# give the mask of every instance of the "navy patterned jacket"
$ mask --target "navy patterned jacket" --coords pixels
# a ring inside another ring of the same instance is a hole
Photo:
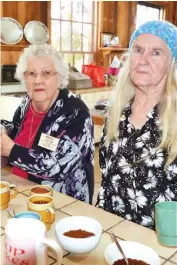
[[[93,192],[94,188],[94,175],[93,171],[94,159],[94,148],[93,123],[88,109],[82,100],[80,100],[77,96],[66,89],[61,89],[58,97],[44,118],[38,130],[31,149],[15,144],[11,151],[9,158],[9,163],[22,169],[28,173],[28,179],[37,183],[50,185],[57,191],[62,192],[79,200],[92,203]],[[14,140],[23,126],[23,122],[25,115],[30,103],[30,98],[26,96],[16,111],[12,122],[2,120],[1,123],[7,129],[9,137]],[[51,151],[39,146],[37,146],[42,132],[59,139],[59,142],[56,151]]]

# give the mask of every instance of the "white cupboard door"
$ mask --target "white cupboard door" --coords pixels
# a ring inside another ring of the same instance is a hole
[[[81,98],[87,106],[89,108],[93,108],[94,106],[94,93],[85,93],[80,95],[81,97]]]
[[[99,143],[101,139],[102,126],[96,125],[94,125],[94,139],[95,143]]]
[[[109,100],[110,106],[116,99],[116,92],[117,91],[114,90],[110,91],[110,95]]]
[[[101,99],[105,99],[109,100],[110,94],[110,92],[108,91],[101,91],[103,92],[99,91],[101,92],[95,92],[95,105],[97,101]]]

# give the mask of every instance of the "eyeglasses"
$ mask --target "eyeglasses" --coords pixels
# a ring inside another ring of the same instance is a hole
[[[55,72],[48,70],[44,70],[40,72],[39,75],[45,80],[46,80],[57,74],[57,72]],[[39,74],[33,71],[25,71],[24,73],[24,77],[25,79],[29,79],[33,80],[36,79],[36,78],[38,75]]]

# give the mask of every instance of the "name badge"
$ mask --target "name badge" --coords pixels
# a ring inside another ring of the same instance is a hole
[[[60,140],[56,138],[46,134],[42,133],[39,141],[38,145],[51,151],[56,151],[57,146],[59,141]]]

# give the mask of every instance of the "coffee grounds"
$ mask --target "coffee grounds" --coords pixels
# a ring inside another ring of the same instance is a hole
[[[48,204],[50,202],[48,201],[41,200],[39,201],[33,201],[33,204]]]
[[[128,258],[128,261],[129,265],[151,265],[145,262],[140,260],[132,259]],[[127,265],[124,259],[120,259],[122,260],[118,260],[113,263],[113,265]]]
[[[87,238],[95,235],[94,233],[79,229],[80,230],[72,230],[68,231],[63,234],[64,235],[68,237],[77,238]]]
[[[40,194],[44,193],[48,193],[50,191],[48,189],[41,187],[36,187],[31,190],[31,191],[35,193],[40,193],[38,194],[42,193]]]

